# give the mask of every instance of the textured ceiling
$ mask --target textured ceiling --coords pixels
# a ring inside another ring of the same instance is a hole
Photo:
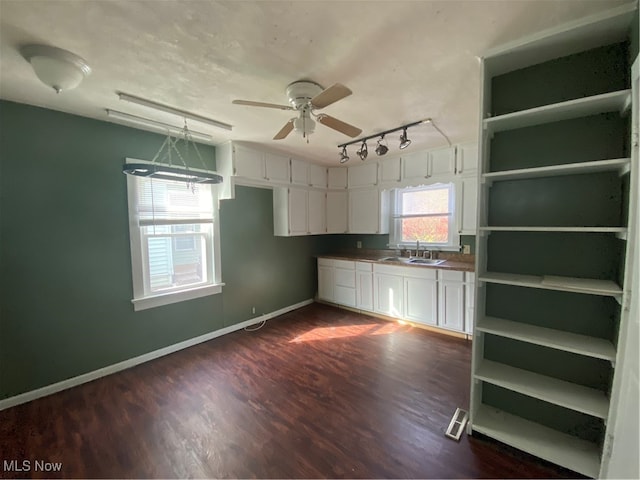
[[[337,164],[337,145],[351,139],[319,124],[308,145],[295,131],[282,141],[270,140],[291,116],[291,112],[231,105],[234,98],[286,104],[285,87],[294,80],[310,79],[326,87],[340,81],[355,93],[322,111],[363,129],[363,137],[430,116],[454,143],[476,139],[478,128],[479,88],[479,57],[488,49],[529,34],[629,2],[612,0],[458,1],[294,1],[134,1],[130,0],[72,1],[0,1],[0,98],[104,120],[108,108],[180,125],[179,119],[118,100],[115,92],[121,91],[233,124],[231,133],[192,121],[190,128],[213,135],[215,143],[237,140],[263,145],[267,148],[325,164]],[[86,59],[94,72],[76,89],[58,95],[40,83],[17,49],[27,43],[45,43],[71,51]],[[427,125],[411,128],[412,149],[435,148],[446,144],[433,128]],[[390,153],[396,152],[396,139],[389,138]]]

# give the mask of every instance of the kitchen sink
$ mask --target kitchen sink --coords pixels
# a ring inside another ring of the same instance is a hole
[[[412,264],[431,265],[438,265],[445,262],[446,260],[431,259],[419,258],[413,258],[408,261],[408,263]]]
[[[397,262],[401,262],[405,263],[409,261],[409,258],[403,257],[385,257],[378,260],[382,261]]]

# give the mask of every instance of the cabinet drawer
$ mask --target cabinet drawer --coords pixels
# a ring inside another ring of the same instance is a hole
[[[410,267],[403,267],[388,265],[374,264],[373,270],[375,273],[379,273],[388,275],[392,275],[403,276]]]
[[[334,265],[334,261],[333,259],[323,258],[318,258],[318,266],[332,267]]]
[[[433,280],[437,280],[437,269],[432,268],[418,267],[406,267],[403,272],[403,276],[407,277],[424,279]]]
[[[440,270],[440,280],[450,281],[454,281],[463,282],[464,280],[464,273],[466,272],[458,271],[444,270]]]
[[[373,265],[372,263],[364,262],[356,262],[356,270],[366,272],[372,272],[373,270]]]
[[[349,270],[355,270],[355,262],[353,261],[340,260],[334,259],[333,262],[333,267]]]
[[[351,288],[355,288],[355,270],[348,270],[340,268],[335,268],[334,273],[334,280],[336,286],[342,286]]]
[[[347,306],[355,307],[356,303],[356,292],[355,288],[350,288],[338,285],[336,285],[334,291],[334,299],[335,303]]]

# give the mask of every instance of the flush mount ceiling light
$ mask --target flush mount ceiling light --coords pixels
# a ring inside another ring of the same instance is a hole
[[[346,163],[349,159],[349,157],[346,150],[346,146],[343,146],[342,152],[340,154],[340,162],[341,164]]]
[[[366,142],[366,140],[364,140],[360,149],[356,152],[360,159],[363,161],[367,158],[368,154],[368,148]]]
[[[435,124],[431,118],[426,119],[403,125],[399,127],[381,132],[365,137],[338,145],[338,148],[342,148],[340,163],[344,163],[350,159],[346,154],[346,147],[353,144],[362,143],[362,148],[357,152],[363,162],[366,159],[367,153],[366,141],[374,138],[379,137],[375,151],[377,155],[382,156],[388,152],[388,145],[380,143],[384,140],[385,135],[402,130],[399,148],[404,149],[408,147],[411,143],[407,136],[407,129],[422,124],[429,124],[443,136],[450,147],[451,142],[447,135]]]
[[[411,140],[407,138],[407,130],[405,127],[400,137],[400,143],[399,147],[400,149],[404,149],[408,147],[411,143]]]
[[[37,77],[46,85],[52,88],[58,93],[75,88],[80,84],[84,77],[91,73],[91,69],[84,59],[68,51],[55,47],[44,45],[25,45],[20,50],[22,55],[32,66]]]
[[[388,151],[388,146],[385,144],[380,143],[385,140],[384,139],[384,135],[381,135],[378,141],[377,140],[377,145],[375,149],[375,153],[379,156],[381,156],[385,155]]]

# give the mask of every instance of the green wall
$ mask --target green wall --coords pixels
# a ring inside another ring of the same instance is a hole
[[[271,191],[238,187],[236,199],[221,203],[221,233],[223,293],[134,313],[133,308],[126,189],[126,178],[120,171],[125,156],[151,160],[162,143],[163,136],[126,127],[10,102],[0,102],[0,398],[6,398],[103,367],[252,318],[251,307],[255,305],[257,314],[269,312],[314,297],[316,272],[312,255],[318,243],[313,237],[273,238]],[[201,145],[200,150],[207,161],[214,165],[215,149]]]

